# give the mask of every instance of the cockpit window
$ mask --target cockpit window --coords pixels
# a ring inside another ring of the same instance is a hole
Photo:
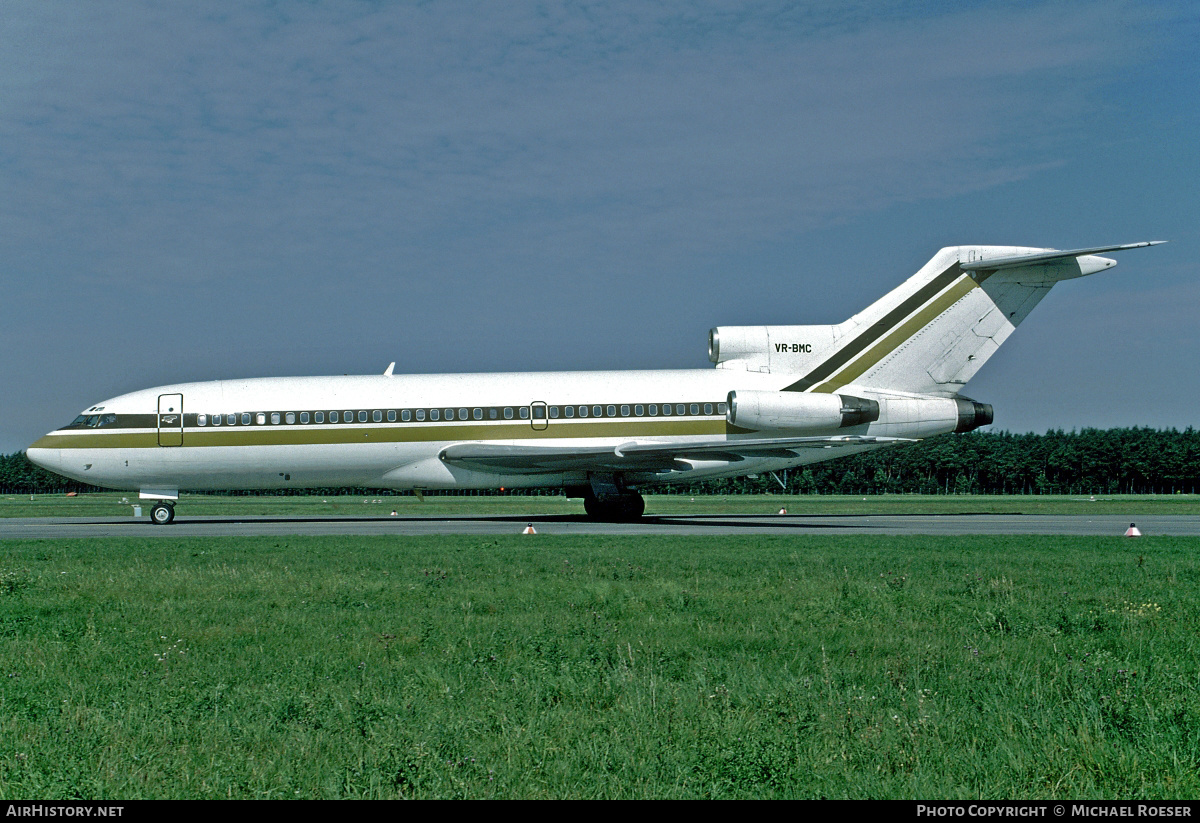
[[[115,426],[117,423],[117,415],[110,413],[106,414],[86,414],[77,416],[66,428],[70,429],[75,428],[90,428],[110,426]]]

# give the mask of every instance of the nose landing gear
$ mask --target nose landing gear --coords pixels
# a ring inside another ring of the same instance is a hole
[[[150,519],[152,524],[159,525],[166,525],[171,523],[174,519],[175,515],[173,505],[165,501],[159,501],[150,509]]]

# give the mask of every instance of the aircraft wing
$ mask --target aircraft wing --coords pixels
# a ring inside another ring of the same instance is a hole
[[[629,442],[614,446],[577,447],[508,445],[479,443],[453,444],[442,449],[438,457],[445,462],[477,470],[507,474],[570,471],[664,471],[690,468],[688,461],[738,462],[748,458],[793,458],[801,449],[833,449],[851,446],[917,442],[910,438],[847,435],[842,436],[733,440],[716,440],[681,443],[655,442]]]

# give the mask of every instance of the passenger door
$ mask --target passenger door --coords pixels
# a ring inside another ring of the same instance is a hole
[[[158,433],[158,442],[159,446],[176,447],[181,446],[183,441],[183,399],[182,394],[165,394],[159,396],[157,421]]]

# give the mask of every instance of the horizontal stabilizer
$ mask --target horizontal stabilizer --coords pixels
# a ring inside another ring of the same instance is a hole
[[[1164,243],[1167,241],[1148,241],[1138,243],[1097,247],[1071,250],[1042,252],[1033,254],[988,259],[960,263],[960,268],[965,271],[996,270],[1024,266],[1039,265],[1058,260],[1151,246]]]

